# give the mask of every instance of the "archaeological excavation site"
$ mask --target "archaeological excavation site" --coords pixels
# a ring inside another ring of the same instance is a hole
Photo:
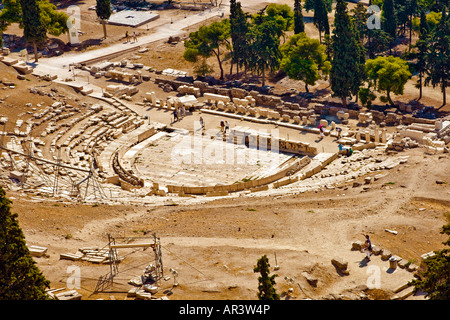
[[[248,75],[220,80],[217,61],[210,60],[217,72],[210,75],[196,75],[193,64],[182,59],[191,31],[229,15],[231,1],[203,1],[203,7],[181,1],[172,10],[149,8],[150,16],[123,14],[107,25],[109,36],[102,45],[61,47],[68,35],[41,50],[39,62],[33,62],[34,55],[17,49],[21,38],[19,27],[4,31],[4,46],[0,60],[0,184],[9,199],[12,213],[16,213],[30,254],[49,284],[46,293],[55,300],[258,300],[258,274],[253,269],[264,254],[270,261],[270,274],[277,274],[275,288],[281,300],[426,300],[426,294],[415,291],[410,282],[426,267],[423,261],[444,247],[445,236],[440,231],[450,218],[450,107],[441,105],[441,88],[425,87],[423,100],[416,101],[414,84],[407,84],[403,95],[394,96],[395,107],[376,100],[371,107],[353,100],[344,106],[331,92],[329,79],[321,79],[305,93],[303,81],[290,79],[281,72],[268,74],[265,86]],[[79,5],[87,21],[78,34],[83,45],[88,37],[103,36],[103,29],[95,19],[94,1]],[[245,9],[257,14],[265,4],[250,0]],[[370,235],[372,245],[371,258],[366,258],[365,236]],[[317,34],[313,22],[305,24],[306,34]],[[137,40],[124,39],[124,33],[138,32]],[[226,58],[222,69],[233,67]],[[277,1],[292,6],[295,1]],[[303,11],[305,19],[314,13]],[[130,22],[135,18],[145,22]]]

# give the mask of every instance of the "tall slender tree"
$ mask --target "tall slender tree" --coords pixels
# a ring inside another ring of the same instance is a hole
[[[442,6],[442,17],[437,27],[430,36],[429,40],[428,51],[425,57],[427,66],[427,76],[425,80],[425,84],[431,83],[434,87],[440,84],[443,96],[443,106],[446,105],[446,92],[447,82],[449,81],[450,69],[450,52],[449,48],[450,44],[450,17],[448,11],[445,6]]]
[[[279,68],[281,59],[280,42],[280,29],[276,22],[272,20],[265,20],[260,24],[254,24],[250,31],[250,36],[253,40],[250,45],[249,68],[261,74],[262,78],[262,86],[265,86],[266,82],[266,71],[274,71]]]
[[[425,56],[427,51],[428,44],[427,41],[429,29],[426,18],[425,10],[422,10],[420,16],[420,21],[419,38],[416,43],[415,47],[417,48],[417,61],[415,65],[416,70],[419,75],[418,88],[419,86],[419,95],[418,100],[422,99],[423,93],[423,79],[426,69],[426,60]]]
[[[96,13],[103,27],[104,35],[105,40],[107,38],[106,23],[109,18],[110,18],[111,14],[111,9],[110,0],[96,0]]]
[[[304,21],[302,11],[302,7],[301,0],[295,0],[294,5],[294,34],[298,34],[305,31]]]
[[[326,34],[330,34],[330,31],[328,17],[328,12],[326,8],[326,5],[325,0],[314,0],[314,12],[313,21],[319,32],[319,39],[321,43],[322,41],[322,31]]]
[[[239,68],[246,66],[247,62],[247,57],[249,42],[248,36],[249,28],[248,18],[242,9],[240,1],[236,3],[236,0],[230,0],[230,31],[232,50],[231,54],[232,56],[232,64],[236,64],[237,69],[237,73],[239,73]],[[232,72],[230,70],[230,75]]]
[[[412,36],[413,26],[412,21],[415,15],[418,13],[419,7],[417,0],[407,0],[407,11],[409,15],[409,19],[408,23],[409,27],[409,44],[411,47],[412,43]]]
[[[24,235],[20,227],[17,219],[19,215],[11,213],[11,201],[6,198],[4,189],[0,187],[0,285],[0,300],[45,300],[49,299],[45,291],[49,286],[49,282],[42,274],[30,254],[26,244]]]
[[[391,38],[390,45],[389,43],[389,48],[390,54],[392,51],[392,46],[394,41],[395,41],[397,33],[397,16],[395,12],[394,5],[394,0],[384,0],[382,10],[382,30],[386,32]]]
[[[333,95],[340,98],[345,107],[347,104],[347,98],[354,94],[362,83],[361,62],[361,48],[349,15],[347,11],[347,4],[342,0],[337,0],[334,25],[331,48],[332,54],[332,58],[330,74],[330,82]]]
[[[22,11],[22,23],[24,27],[24,36],[28,43],[30,43],[33,45],[35,57],[35,62],[38,62],[38,52],[37,47],[44,42],[47,38],[45,26],[41,18],[40,10],[38,4],[35,0],[20,0],[20,3]]]
[[[278,275],[274,274],[275,275],[270,276],[270,266],[269,261],[266,255],[265,255],[258,259],[257,264],[254,268],[254,273],[259,272],[260,276],[258,279],[259,284],[258,289],[258,296],[259,300],[279,300],[280,298],[275,289],[274,286],[276,284],[275,279]]]

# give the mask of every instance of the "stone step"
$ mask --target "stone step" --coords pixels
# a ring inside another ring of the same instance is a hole
[[[396,294],[396,295],[391,298],[393,300],[404,300],[408,297],[412,295],[415,287],[413,286],[409,287],[406,287],[408,288],[402,290]]]
[[[1,61],[7,65],[10,66],[17,64],[19,61],[16,59],[8,57],[3,57],[3,59]]]

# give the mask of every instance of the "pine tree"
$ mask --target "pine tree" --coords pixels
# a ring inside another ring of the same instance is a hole
[[[427,68],[427,76],[425,80],[425,84],[431,83],[434,87],[440,84],[443,96],[443,106],[446,106],[446,87],[449,80],[450,68],[450,52],[449,48],[450,44],[450,17],[445,6],[442,6],[442,17],[437,27],[430,36],[429,40],[428,51],[425,57]]]
[[[35,62],[38,62],[38,54],[37,47],[41,44],[47,39],[46,30],[41,18],[40,10],[38,4],[35,0],[20,0],[20,3],[22,11],[22,24],[24,28],[24,36],[28,43],[30,43],[33,45],[35,56]]]
[[[264,255],[257,261],[257,265],[254,268],[254,272],[260,272],[261,276],[258,279],[259,284],[258,289],[258,296],[259,300],[279,300],[280,298],[275,289],[274,286],[276,284],[275,279],[278,275],[275,274],[269,277],[270,271],[270,266],[269,261],[266,255]]]
[[[294,34],[298,34],[305,31],[303,30],[305,29],[302,11],[302,7],[301,0],[295,0],[294,7]]]
[[[212,56],[216,57],[218,62],[221,74],[220,79],[223,80],[224,76],[223,62],[225,51],[231,49],[231,45],[228,40],[230,33],[230,22],[227,18],[220,21],[211,23],[209,26],[201,26],[198,31],[190,33],[188,41],[185,41],[185,46],[184,59],[191,62],[198,62],[198,57],[208,58]]]
[[[331,45],[332,57],[330,76],[331,87],[333,94],[341,99],[344,107],[347,105],[347,98],[359,91],[355,88],[359,88],[362,82],[361,63],[362,59],[361,54],[361,47],[357,38],[355,29],[347,12],[347,4],[342,0],[337,0],[334,25]]]
[[[411,281],[409,284],[414,285],[414,293],[416,293],[420,290],[422,290],[426,293],[426,297],[431,300],[450,300],[450,248],[444,248],[444,249],[436,251],[434,256],[429,257],[424,260],[425,270],[419,271],[418,278]],[[441,234],[450,235],[450,224],[442,226]],[[450,237],[447,241],[443,242],[443,245],[450,246]]]
[[[305,33],[302,33],[291,36],[288,42],[282,46],[281,51],[283,55],[283,58],[281,62],[281,67],[286,73],[290,79],[299,80],[304,81],[306,92],[309,92],[308,85],[315,85],[316,81],[327,75],[331,66],[329,60],[327,62],[326,47],[320,43],[317,39],[308,38]]]
[[[393,106],[395,105],[390,95],[392,93],[399,95],[403,94],[405,84],[412,75],[409,69],[408,62],[398,57],[390,56],[384,57],[380,56],[375,59],[369,59],[366,63],[365,69],[371,85],[377,88],[377,91],[382,92],[383,90],[387,94],[385,99]]]
[[[110,18],[111,14],[110,0],[97,0],[96,3],[96,13],[101,22],[103,26],[104,36],[105,40],[107,38],[106,25],[106,21]]]
[[[44,300],[49,299],[44,289],[49,288],[49,283],[39,270],[30,254],[25,242],[25,238],[17,219],[18,215],[10,213],[10,200],[6,198],[4,189],[0,187],[0,285],[0,300]]]

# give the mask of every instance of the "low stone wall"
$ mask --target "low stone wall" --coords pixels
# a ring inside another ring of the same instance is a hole
[[[119,177],[120,184],[126,185],[126,186],[130,185],[134,187],[138,187],[139,188],[144,186],[144,181],[128,172],[121,166],[119,159],[119,154],[123,153],[123,151],[119,150],[114,154],[112,162],[113,169],[115,172]]]
[[[223,185],[200,187],[191,187],[183,186],[167,185],[168,192],[171,193],[197,194],[198,195],[204,194],[213,195],[217,195],[226,194],[230,192],[236,192],[250,189],[251,190],[255,190],[255,188],[267,185],[281,179],[298,171],[310,163],[311,159],[307,157],[304,157],[288,167],[270,176],[259,179],[253,180],[246,182],[237,183],[229,185]]]

